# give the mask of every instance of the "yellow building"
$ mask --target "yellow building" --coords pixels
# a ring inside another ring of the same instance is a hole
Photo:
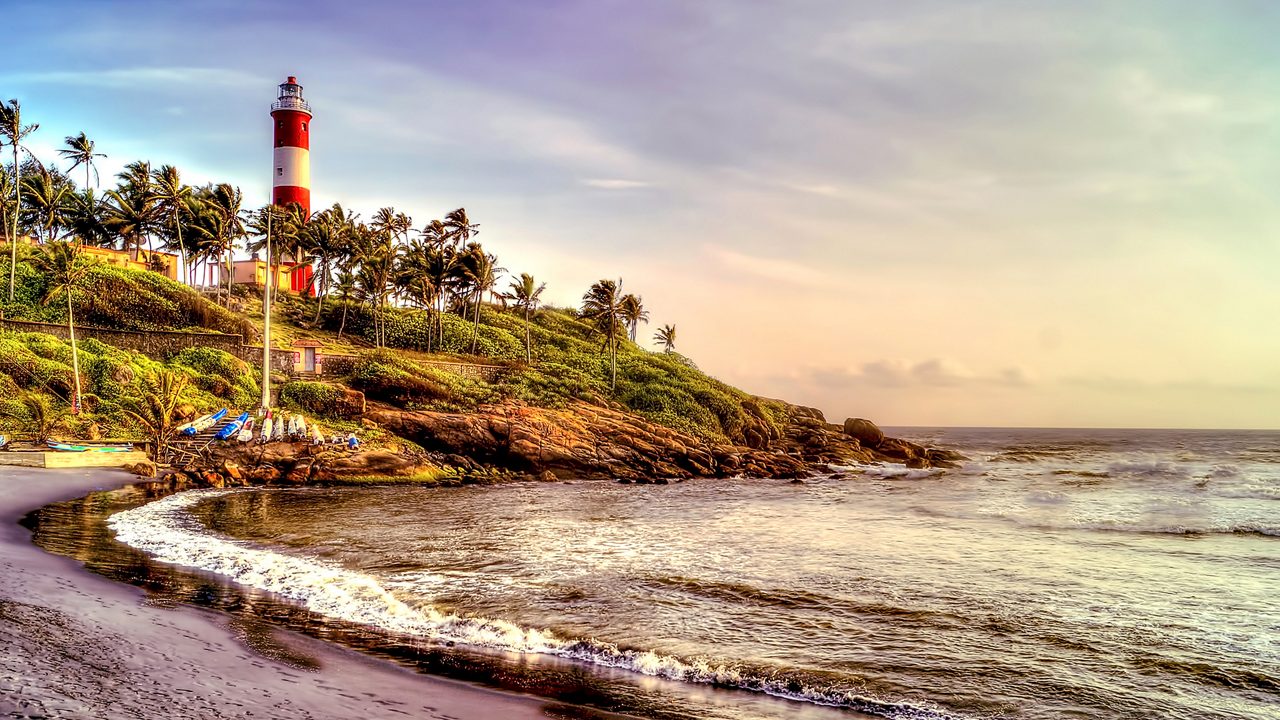
[[[140,248],[135,250],[120,250],[85,245],[80,247],[83,255],[97,262],[131,269],[156,272],[174,281],[178,281],[178,258],[177,254]],[[21,236],[18,242],[32,246],[39,245],[32,236]],[[0,242],[7,242],[8,237],[0,237]],[[74,242],[72,238],[67,239]]]
[[[269,270],[265,261],[258,259],[236,261],[232,262],[232,282],[237,285],[249,285],[260,288],[264,286]],[[288,292],[300,292],[303,288],[299,288],[302,272],[310,270],[310,266],[305,264],[289,263],[280,263],[275,267],[274,288]],[[314,288],[310,294],[314,295]]]

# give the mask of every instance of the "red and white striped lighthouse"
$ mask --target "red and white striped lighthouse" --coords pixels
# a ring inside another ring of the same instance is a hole
[[[273,204],[283,206],[296,201],[310,214],[310,179],[309,132],[312,115],[309,104],[302,97],[302,87],[294,76],[289,76],[284,84],[279,85],[278,100],[271,105],[271,115],[275,123],[273,150]]]
[[[296,203],[302,206],[306,216],[310,216],[310,177],[309,134],[312,117],[311,108],[302,96],[302,87],[294,76],[289,76],[285,83],[279,84],[279,96],[270,109],[274,123],[272,204],[280,206]],[[290,271],[290,289],[296,293],[306,290],[311,280],[312,271],[309,264],[299,264]],[[294,258],[295,264],[301,258]]]

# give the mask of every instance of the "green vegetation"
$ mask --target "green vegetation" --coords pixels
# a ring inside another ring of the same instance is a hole
[[[207,412],[222,407],[248,407],[239,401],[244,393],[256,398],[257,384],[251,368],[223,351],[207,348],[188,350],[166,364],[89,339],[78,341],[81,376],[84,386],[82,413],[70,415],[70,400],[74,385],[70,344],[44,333],[1,333],[0,342],[0,430],[33,435],[32,423],[38,419],[27,399],[38,396],[57,419],[49,431],[75,437],[87,437],[89,425],[96,424],[105,437],[151,439],[147,426],[139,419],[154,400],[167,401],[167,396],[157,392],[157,383],[163,383],[166,375],[176,376],[167,386],[173,389],[173,409],[188,404],[192,412]]]
[[[47,247],[109,246],[135,255],[158,246],[182,256],[186,285],[152,273],[58,257],[11,242],[0,270],[13,279],[0,309],[6,318],[140,331],[205,329],[249,337],[256,335],[258,300],[232,291],[226,270],[235,251],[254,253],[275,265],[287,261],[309,262],[316,271],[306,297],[276,292],[271,299],[274,335],[285,343],[304,338],[322,341],[325,349],[357,355],[344,381],[374,400],[408,408],[461,411],[508,399],[551,408],[582,402],[633,411],[655,422],[709,439],[738,439],[753,415],[780,422],[782,404],[761,401],[704,374],[675,350],[675,325],[665,325],[654,337],[664,352],[654,353],[638,345],[639,326],[651,317],[638,294],[622,292],[622,280],[600,280],[585,290],[580,309],[542,308],[543,285],[527,273],[513,274],[509,292],[497,292],[506,270],[477,240],[481,227],[460,207],[417,228],[409,216],[389,206],[377,210],[367,223],[338,204],[310,215],[299,205],[245,209],[240,190],[226,183],[191,187],[175,166],[130,162],[99,199],[89,184],[99,148],[83,134],[67,137],[60,155],[69,164],[64,172],[33,157],[21,164],[17,146],[38,126],[22,124],[17,100],[0,107],[0,133],[14,149],[13,164],[0,169],[0,218],[13,235],[28,234]],[[259,391],[255,374],[246,363],[213,348],[190,348],[163,364],[90,341],[80,342],[80,373],[67,345],[47,336],[0,334],[0,384],[13,386],[5,406],[12,417],[33,415],[15,404],[18,392],[40,393],[57,415],[78,379],[84,383],[84,412],[75,423],[96,422],[121,434],[159,433],[168,422],[165,408],[144,407],[138,401],[161,386],[197,408],[255,406]],[[321,383],[293,382],[281,388],[282,404],[322,416],[339,390]],[[432,363],[440,360],[498,365],[502,371],[482,378],[459,375]],[[85,184],[79,188],[70,174],[83,166]],[[214,303],[189,286],[203,285]]]

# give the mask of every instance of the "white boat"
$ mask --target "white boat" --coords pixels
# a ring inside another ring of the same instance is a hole
[[[271,441],[281,441],[284,439],[286,430],[286,420],[282,418],[278,418],[274,423],[274,426],[271,435]]]
[[[297,416],[296,431],[296,437],[300,440],[304,441],[309,437],[308,432],[307,424],[304,417],[300,415]]]
[[[182,435],[193,436],[210,427],[225,417],[228,411],[225,407],[218,411],[201,417],[191,422],[179,427],[177,432]]]
[[[271,440],[273,429],[275,422],[272,414],[269,410],[266,417],[264,420],[259,438],[261,443],[265,444]]]
[[[312,445],[325,445],[325,437],[318,423],[313,422],[311,425]]]
[[[243,426],[237,435],[236,440],[241,443],[247,443],[251,441],[253,437],[253,430],[255,422],[254,418],[250,418],[245,421]]]

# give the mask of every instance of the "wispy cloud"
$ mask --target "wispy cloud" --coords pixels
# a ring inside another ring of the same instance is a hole
[[[608,190],[624,190],[650,188],[654,185],[650,182],[616,178],[588,178],[581,181],[583,185],[594,188]]]
[[[934,358],[916,362],[897,360],[877,360],[853,367],[817,367],[801,371],[804,379],[824,387],[845,389],[860,386],[868,386],[902,388],[909,387],[956,388],[977,386],[1024,387],[1032,384],[1029,374],[1021,368],[1010,367],[987,373],[974,372],[960,363],[946,358]]]
[[[833,280],[826,272],[785,258],[751,255],[716,245],[706,245],[703,250],[710,258],[727,270],[773,281],[816,288],[828,286]]]
[[[57,84],[108,87],[132,87],[142,85],[183,85],[195,88],[212,85],[235,86],[272,84],[269,78],[241,71],[218,68],[192,67],[137,67],[84,71],[49,71],[17,72],[0,74],[0,82],[19,84]]]

